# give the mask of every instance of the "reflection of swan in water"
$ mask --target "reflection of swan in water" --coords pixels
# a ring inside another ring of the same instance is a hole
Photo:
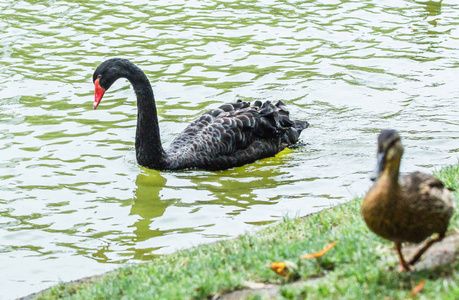
[[[157,218],[161,217],[169,206],[175,202],[175,200],[161,200],[160,195],[161,190],[165,187],[167,181],[158,171],[142,169],[136,179],[136,188],[134,197],[134,201],[129,215],[136,215],[140,216],[140,219],[132,225],[137,230],[134,230],[135,238],[134,242],[138,242],[147,240],[153,237],[164,235],[164,232],[158,229],[151,229],[152,222]],[[141,259],[145,259],[145,255],[150,256],[151,252],[157,249],[140,249],[135,246],[135,254],[134,258]]]
[[[132,232],[109,232],[115,234],[117,238],[109,238],[105,244],[100,246],[90,253],[93,259],[103,263],[116,261],[121,262],[127,261],[131,259],[148,260],[155,256],[153,253],[163,247],[153,247],[147,248],[137,244],[152,238],[165,235],[168,231],[157,229],[151,229],[151,224],[157,219],[161,217],[169,206],[178,200],[162,200],[160,196],[161,191],[165,186],[167,181],[158,171],[145,169],[141,169],[140,173],[137,176],[135,183],[137,187],[134,192],[133,201],[129,215],[138,215],[139,217],[133,224],[126,227],[135,228]],[[107,254],[112,252],[122,253],[118,259],[112,260],[107,257]],[[114,250],[111,246],[112,242],[123,249]],[[124,199],[122,205],[126,207],[128,199]]]
[[[133,224],[135,237],[128,239],[125,245],[131,244],[130,249],[135,252],[133,259],[149,260],[160,248],[157,241],[153,242],[155,238],[159,238],[168,234],[175,234],[175,245],[184,243],[180,246],[188,246],[194,243],[188,240],[189,236],[185,237],[181,243],[176,236],[184,233],[201,232],[203,237],[227,237],[222,233],[207,235],[205,227],[215,227],[218,218],[237,215],[255,205],[275,205],[281,197],[261,199],[257,192],[273,189],[291,183],[282,176],[288,174],[288,165],[283,160],[289,160],[289,149],[275,157],[263,160],[250,165],[224,171],[214,172],[192,170],[174,173],[164,173],[153,170],[143,169],[138,175],[136,181],[137,188],[134,193],[134,201],[129,215],[138,215],[139,219]],[[135,244],[149,239],[155,246],[148,248]],[[207,213],[208,209],[214,213],[216,209],[222,211],[202,218],[201,216]],[[170,218],[173,222],[165,228],[163,221],[167,223]],[[283,168],[279,168],[282,164]]]
[[[191,182],[195,183],[195,189],[199,191],[206,190],[210,195],[211,200],[199,199],[191,203],[187,203],[182,200],[179,205],[186,206],[207,205],[227,205],[233,207],[241,208],[229,214],[236,215],[254,205],[272,205],[277,203],[277,201],[281,196],[276,197],[276,199],[260,199],[255,192],[276,188],[280,186],[289,184],[289,181],[284,178],[282,182],[278,179],[283,175],[288,173],[288,163],[283,161],[289,161],[288,155],[292,150],[286,149],[275,157],[262,160],[254,164],[210,174],[206,172],[197,173],[187,172],[176,174],[179,177],[187,177]]]

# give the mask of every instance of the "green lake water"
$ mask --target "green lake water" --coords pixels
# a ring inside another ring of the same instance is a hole
[[[456,0],[436,1],[333,1],[161,1],[126,1],[2,0],[0,6],[0,299],[11,299],[27,295],[55,284],[101,273],[128,263],[147,261],[158,255],[252,231],[286,216],[302,216],[349,200],[364,193],[370,185],[369,175],[375,164],[376,135],[383,128],[399,129],[405,146],[403,171],[421,170],[428,173],[459,160],[459,4]],[[207,110],[235,100],[283,100],[289,107],[293,118],[309,121],[311,125],[302,135],[305,146],[247,166],[218,172],[199,171],[161,172],[143,169],[136,164],[133,146],[136,122],[136,98],[128,82],[121,79],[108,91],[98,109],[91,109],[94,98],[93,71],[103,60],[115,56],[127,58],[140,66],[151,80],[157,101],[162,140],[166,146],[189,123]]]

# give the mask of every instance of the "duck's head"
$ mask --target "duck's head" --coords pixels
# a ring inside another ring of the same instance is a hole
[[[403,154],[404,150],[399,134],[394,130],[382,130],[378,137],[377,160],[377,165],[371,177],[371,180],[374,181],[378,179],[381,175],[385,169],[394,170],[397,172],[400,164],[401,158]]]

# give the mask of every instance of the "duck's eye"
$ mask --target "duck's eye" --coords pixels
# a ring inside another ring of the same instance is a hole
[[[397,138],[393,140],[387,145],[386,149],[392,149],[390,148],[394,147],[397,142],[400,142],[400,138]]]

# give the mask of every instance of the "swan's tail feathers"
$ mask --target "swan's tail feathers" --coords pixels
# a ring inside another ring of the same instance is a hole
[[[299,138],[301,134],[302,130],[306,129],[309,125],[310,124],[306,121],[297,120],[293,121],[293,126],[289,127],[287,131],[283,141],[287,146],[291,148],[295,146],[299,141]]]
[[[288,112],[287,107],[282,101],[278,101],[275,106],[278,108],[280,119],[280,125],[285,128],[285,137],[282,142],[290,146],[295,145],[298,141],[302,131],[307,128],[311,125],[306,121],[296,120],[291,120],[289,110]]]
[[[294,124],[294,122],[290,119],[288,111],[283,109],[279,109],[280,122],[281,126],[286,127],[292,127]]]
[[[263,104],[262,101],[258,100],[257,100],[253,103],[253,107],[258,108],[259,109],[262,105]]]
[[[279,137],[283,136],[289,127],[293,125],[293,124],[288,118],[283,111],[279,110],[277,106],[273,105],[270,101],[265,101],[259,109],[260,123],[257,134],[262,137],[268,138]]]
[[[277,107],[279,112],[280,118],[280,122],[281,126],[286,127],[296,127],[295,124],[296,121],[291,120],[289,116],[290,114],[288,110],[286,105],[281,101],[278,101],[275,106]],[[306,128],[306,127],[303,128],[299,130],[302,130]],[[298,128],[299,129],[301,126],[298,127]]]
[[[286,107],[285,103],[283,103],[280,99],[276,104],[275,106],[282,110],[286,111],[288,113],[287,107]]]
[[[253,106],[258,108],[258,112],[261,119],[260,125],[255,132],[258,136],[266,138],[281,137],[281,145],[289,146],[297,143],[301,132],[310,125],[307,121],[294,120],[290,119],[289,112],[285,104],[281,100],[274,104],[269,101],[265,101],[263,104],[261,101],[256,101]]]
[[[298,142],[301,131],[297,130],[293,127],[290,127],[287,131],[285,137],[284,135],[283,143],[287,145],[287,146],[291,146],[296,144]]]
[[[310,123],[306,121],[296,120],[295,119],[293,127],[301,133],[301,131],[309,127]]]

